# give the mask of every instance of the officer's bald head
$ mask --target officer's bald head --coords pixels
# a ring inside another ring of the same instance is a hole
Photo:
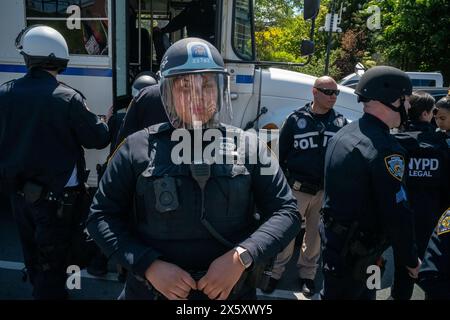
[[[328,76],[324,76],[317,78],[314,84],[312,91],[314,97],[313,106],[313,112],[321,114],[328,112],[333,107],[336,102],[337,96],[339,93],[337,89],[337,85],[336,81],[332,78]]]
[[[324,88],[331,89],[337,89],[337,85],[336,81],[332,78],[328,76],[323,76],[318,78],[317,78],[314,84],[314,87]]]

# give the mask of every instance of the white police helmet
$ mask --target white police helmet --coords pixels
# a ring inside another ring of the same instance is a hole
[[[40,67],[52,69],[55,69],[61,72],[66,68],[69,61],[69,53],[67,44],[63,36],[56,30],[50,27],[42,25],[36,25],[25,29],[20,33],[16,39],[16,47],[23,56],[28,69],[35,67]]]

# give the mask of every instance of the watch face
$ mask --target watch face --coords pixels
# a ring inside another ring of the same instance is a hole
[[[252,261],[252,258],[248,251],[243,251],[239,256],[242,263],[246,268],[251,265]]]

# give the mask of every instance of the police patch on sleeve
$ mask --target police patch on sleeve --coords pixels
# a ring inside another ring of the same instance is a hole
[[[334,120],[334,124],[338,127],[343,127],[344,125],[344,119],[342,117],[338,117]]]
[[[393,154],[384,158],[385,164],[388,171],[393,177],[400,181],[402,181],[404,175],[405,167],[405,162],[403,156],[397,154]]]
[[[450,208],[448,208],[441,217],[438,223],[437,228],[437,235],[442,235],[442,234],[450,232]]]

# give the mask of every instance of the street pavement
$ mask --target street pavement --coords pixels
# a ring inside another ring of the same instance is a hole
[[[32,299],[31,292],[31,287],[28,283],[23,281],[23,261],[17,228],[13,220],[11,212],[3,199],[0,204],[0,300],[27,300]],[[94,277],[88,274],[83,269],[82,273],[81,288],[69,291],[71,299],[76,300],[115,300],[119,295],[124,285],[117,280],[116,266],[111,263],[109,265],[109,273],[104,277]],[[299,251],[299,245],[296,246],[295,254],[289,263],[286,271],[276,290],[271,294],[265,294],[258,290],[258,299],[271,300],[285,299],[294,300],[309,300],[299,292],[299,287],[297,281],[297,272],[296,263]],[[385,300],[389,298],[393,275],[393,264],[392,251],[388,250],[384,255],[387,260],[386,270],[383,276],[382,281],[381,290],[377,290],[377,300]],[[424,294],[421,289],[416,286],[412,300],[424,300]],[[315,280],[316,286],[319,290],[322,286],[322,274],[319,272]],[[312,296],[312,300],[317,300],[319,295]]]

